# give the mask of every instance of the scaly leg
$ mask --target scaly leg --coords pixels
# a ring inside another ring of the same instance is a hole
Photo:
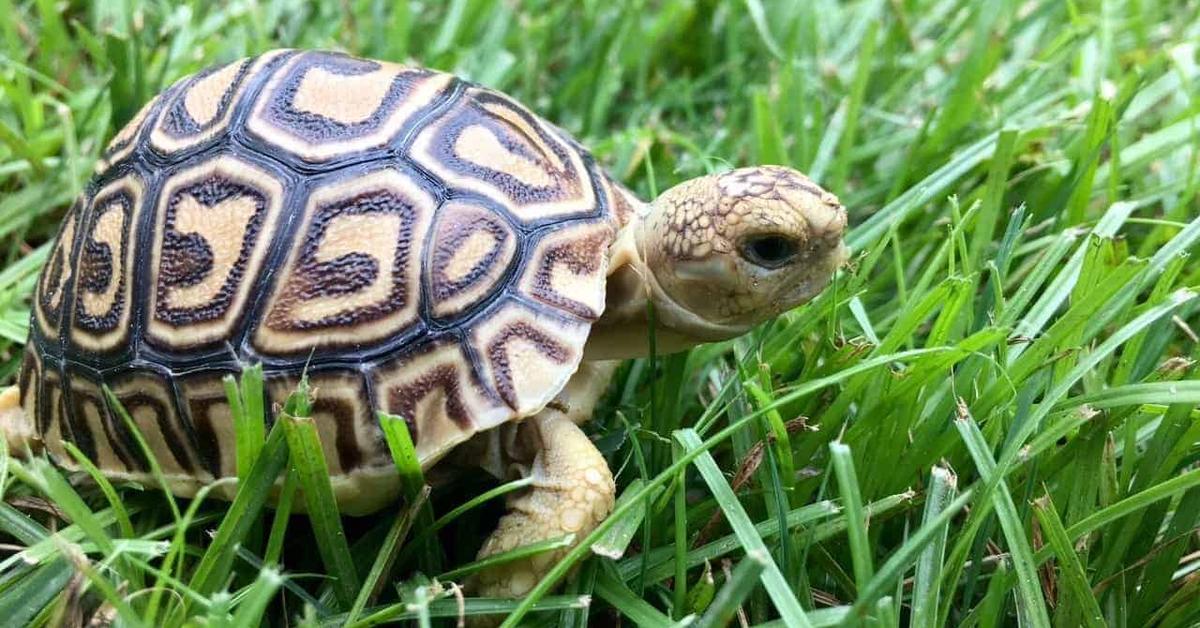
[[[571,532],[579,542],[611,512],[615,494],[614,480],[604,458],[576,423],[589,416],[617,366],[617,362],[585,364],[553,403],[520,426],[517,438],[534,453],[529,475],[534,479],[531,487],[508,503],[509,510],[477,555],[480,559],[538,541],[560,538]],[[516,598],[525,595],[569,549],[566,548],[503,564],[480,572],[467,584],[469,589],[480,596]]]
[[[0,389],[0,430],[3,434],[11,455],[23,456],[33,444],[32,440],[34,436],[32,424],[20,403],[20,395],[16,386]]]

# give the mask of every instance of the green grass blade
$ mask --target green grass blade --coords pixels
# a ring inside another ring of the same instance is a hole
[[[602,537],[591,548],[593,553],[615,560],[620,559],[625,552],[637,531],[641,526],[646,515],[646,504],[654,502],[657,496],[657,491],[653,491],[647,497],[642,499],[636,504]],[[617,499],[614,508],[623,504],[637,494],[644,483],[641,478],[637,478],[628,485]]]
[[[234,379],[232,375],[227,375],[222,379],[233,420],[237,447],[236,458],[238,478],[245,478],[262,449],[266,435],[263,392],[263,369],[261,363],[243,370],[240,385]]]
[[[830,444],[831,458],[843,506],[845,510],[848,523],[848,535],[856,585],[860,588],[866,585],[874,574],[873,562],[867,532],[867,520],[864,514],[861,493],[849,447],[839,441]]]
[[[941,581],[946,539],[949,529],[948,524],[943,524],[932,542],[922,551],[918,560],[914,578],[911,603],[912,611],[910,623],[911,628],[935,628],[938,623],[938,611],[941,598]],[[926,492],[923,525],[927,527],[937,518],[955,496],[957,489],[957,477],[950,471],[941,467],[934,467],[931,472],[929,487]]]
[[[766,562],[761,578],[763,584],[781,616],[789,626],[807,626],[811,625],[782,573],[770,558],[767,548],[712,456],[703,448],[703,443],[695,432],[688,428],[675,433],[676,439],[689,451],[700,451],[695,464],[747,552],[760,552]]]
[[[410,504],[425,487],[425,480],[419,458],[406,422],[403,417],[396,416],[381,412],[377,416],[394,463],[401,479],[403,493]],[[423,567],[430,570],[441,570],[441,556],[435,543],[421,542],[414,546],[419,553]],[[437,530],[431,505],[427,501],[418,515],[416,524],[422,532],[422,539],[426,534],[431,535]]]
[[[852,614],[859,617],[866,615],[904,573],[918,558],[923,550],[938,538],[942,530],[973,498],[975,493],[968,489],[952,501],[934,518],[926,522],[913,534],[904,543],[878,570],[866,587],[861,588],[851,610]]]
[[[757,584],[770,559],[767,555],[751,550],[732,572],[729,578],[717,593],[706,613],[696,622],[696,626],[718,628],[729,625],[740,606]]]
[[[1098,628],[1106,625],[1100,606],[1093,592],[1082,564],[1049,495],[1045,495],[1034,502],[1033,509],[1042,530],[1046,534],[1047,545],[1054,553],[1058,562],[1058,571],[1064,584],[1063,591],[1071,596],[1073,603],[1083,610],[1082,619],[1089,628]]]
[[[291,469],[298,477],[298,485],[305,499],[308,514],[316,535],[318,551],[334,579],[334,589],[341,604],[348,609],[353,605],[360,586],[359,579],[342,526],[340,515],[333,491],[328,469],[314,420],[310,417],[297,417],[284,413],[279,420],[284,426],[287,439]]]
[[[487,568],[531,557],[542,553],[571,547],[575,539],[575,534],[568,534],[563,536],[526,544],[508,551],[497,553],[446,572],[438,576],[439,580],[448,581],[455,580]]]
[[[103,391],[110,410],[118,415],[137,445],[142,456],[149,466],[151,473],[163,494],[173,516],[178,523],[181,518],[181,514],[174,496],[170,490],[170,486],[155,455],[145,439],[136,423],[109,387],[105,384]]]
[[[421,490],[424,484],[423,474],[413,441],[403,418],[385,413],[379,413],[378,418],[394,462],[401,477],[405,495],[410,499],[416,496]]]
[[[602,568],[596,582],[595,594],[633,622],[633,625],[665,628],[673,625],[671,619],[659,611],[636,594],[619,578],[614,574],[611,567]]]
[[[264,562],[269,565],[278,565],[282,551],[284,541],[289,522],[298,485],[298,481],[295,474],[288,472],[285,477],[275,509],[264,555]]]
[[[271,428],[261,453],[244,482],[240,481],[236,496],[196,568],[190,581],[191,588],[202,594],[210,595],[221,588],[229,576],[237,545],[241,543],[269,501],[270,490],[287,464],[288,450],[284,428],[281,421],[277,421]]]
[[[26,545],[32,545],[47,538],[51,532],[42,525],[6,502],[0,502],[0,530],[15,538]]]
[[[422,525],[419,530],[408,543],[404,545],[398,559],[398,563],[404,563],[410,556],[412,552],[421,551],[435,537],[436,533],[466,513],[493,499],[527,487],[533,483],[533,477],[526,477],[499,486],[471,498],[440,517],[430,525],[426,526]],[[427,503],[421,510],[431,516],[432,512]]]
[[[117,494],[116,490],[99,469],[71,442],[64,442],[63,447],[101,490],[113,511],[122,537],[127,538],[134,538],[134,533],[132,523],[123,503]]]
[[[1006,482],[1001,479],[992,495],[993,504],[1003,529],[1017,574],[1018,589],[1025,618],[1033,626],[1049,628],[1050,624],[1037,572],[1037,566],[1024,525],[1019,516]],[[955,425],[967,446],[982,478],[986,481],[996,476],[1003,477],[1005,470],[997,466],[981,433],[972,419],[967,416],[955,420]]]
[[[62,593],[73,573],[67,561],[60,559],[37,567],[4,590],[4,595],[0,596],[0,615],[8,626],[28,626],[35,616]]]
[[[29,461],[29,469],[19,465],[11,467],[14,475],[30,485],[35,487],[54,503],[83,534],[86,538],[95,544],[104,555],[111,555],[116,550],[113,541],[106,531],[106,524],[98,519],[80,496],[55,467],[41,457]]]
[[[427,487],[418,494],[416,499],[407,506],[389,529],[388,533],[379,549],[379,553],[366,576],[346,619],[346,623],[353,623],[361,612],[378,597],[386,583],[385,578],[390,572],[401,546],[418,514],[424,507],[430,491]]]
[[[283,581],[282,576],[269,567],[260,571],[257,578],[243,598],[239,602],[237,611],[232,620],[232,626],[245,626],[262,625],[265,620],[264,615],[269,605]]]
[[[510,614],[523,602],[516,600],[485,598],[468,598],[461,603],[454,599],[440,599],[429,602],[426,610],[430,618],[456,618],[460,616],[471,617],[483,615],[503,615]],[[372,609],[369,615],[352,624],[345,624],[342,616],[333,616],[326,619],[323,625],[330,626],[346,626],[346,628],[362,628],[400,621],[417,619],[418,612],[411,609],[408,603],[400,603],[377,609]],[[550,612],[586,608],[591,604],[590,596],[576,596],[564,595],[547,597],[531,605],[530,612]]]

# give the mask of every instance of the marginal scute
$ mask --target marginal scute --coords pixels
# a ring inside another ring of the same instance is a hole
[[[609,223],[598,222],[579,224],[555,230],[546,234],[536,247],[532,257],[527,263],[520,281],[521,291],[535,300],[587,321],[597,321],[604,309],[604,280],[607,270],[607,251],[615,236],[615,231]]]
[[[70,385],[69,404],[73,442],[98,468],[120,472],[130,472],[138,469],[141,464],[130,449],[135,443],[123,422],[110,414],[99,385],[87,376],[77,372],[68,372],[68,378]]]
[[[65,397],[60,373],[57,369],[46,368],[42,375],[43,414],[39,418],[38,432],[42,434],[46,450],[54,462],[65,468],[73,469],[79,466],[67,453],[63,443],[69,441],[79,444],[73,436],[64,411]]]
[[[177,384],[182,401],[185,429],[190,429],[195,435],[197,456],[200,468],[196,472],[197,476],[209,482],[216,478],[236,476],[236,436],[232,413],[222,380],[223,375],[234,373],[216,372],[207,372],[177,379]]]
[[[507,97],[481,88],[472,88],[448,111],[421,131],[414,142],[411,157],[454,186],[484,194],[505,205],[522,221],[528,221],[589,213],[596,209],[596,199],[588,173],[579,154],[547,129],[537,118]]]
[[[80,221],[83,202],[81,198],[67,211],[55,241],[51,247],[47,262],[39,278],[34,296],[34,317],[42,334],[47,338],[57,340],[60,332],[60,325],[63,306],[75,273],[73,263],[76,234]]]
[[[244,308],[248,295],[257,283],[261,266],[273,239],[281,213],[282,185],[274,176],[264,170],[226,155],[181,172],[169,180],[161,193],[156,213],[151,265],[150,314],[147,335],[154,344],[177,351],[208,345],[228,338]]]
[[[315,392],[311,415],[317,429],[326,461],[331,475],[342,476],[363,468],[376,468],[394,464],[386,447],[380,427],[368,397],[363,375],[353,371],[327,371],[308,374],[309,386]],[[298,389],[299,379],[296,375],[271,378],[268,385],[273,403],[281,408],[291,393]]]
[[[450,201],[439,209],[427,253],[427,276],[425,280],[431,295],[433,314],[438,317],[454,316],[490,296],[503,286],[498,284],[514,260],[518,235],[499,215],[485,207],[461,201]]]
[[[605,173],[600,173],[601,186],[605,194],[611,212],[618,225],[623,227],[631,222],[645,204],[623,185],[613,180]]]
[[[511,299],[484,318],[472,332],[472,343],[481,354],[484,371],[501,397],[517,416],[526,416],[539,410],[561,390],[578,366],[589,329],[588,324],[539,312]]]
[[[484,386],[475,372],[472,360],[458,343],[447,341],[436,346],[396,359],[377,368],[374,373],[375,406],[389,413],[401,416],[407,421],[416,443],[417,455],[427,466],[476,432],[497,426],[510,418],[512,412]]]
[[[309,52],[295,56],[274,74],[260,95],[247,124],[247,130],[269,144],[278,146],[307,161],[322,162],[359,151],[386,146],[416,112],[433,101],[452,81],[449,75],[324,52]]]
[[[123,349],[127,346],[132,309],[133,263],[137,239],[135,227],[142,204],[144,186],[140,178],[132,174],[111,183],[93,197],[85,216],[74,282],[75,305],[70,334],[71,340],[76,346],[93,353],[105,353]]]
[[[115,396],[132,419],[163,472],[168,476],[194,476],[198,469],[193,459],[195,446],[194,435],[190,433],[178,414],[170,385],[161,375],[147,370],[138,370],[119,376],[110,384]]]
[[[362,175],[314,192],[305,209],[299,231],[264,311],[263,319],[253,337],[256,350],[269,355],[287,355],[340,346],[364,346],[399,336],[419,324],[420,251],[435,210],[436,200],[412,179],[396,170],[386,169]]]

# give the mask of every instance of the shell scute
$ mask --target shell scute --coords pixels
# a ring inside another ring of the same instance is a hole
[[[439,208],[436,225],[426,253],[426,284],[429,290],[433,315],[439,318],[456,316],[504,287],[500,282],[515,260],[520,236],[501,216],[477,204],[451,201]]]
[[[370,149],[386,146],[409,119],[450,85],[453,77],[431,71],[325,52],[307,52],[296,55],[275,72],[260,95],[247,123],[247,131],[269,145],[278,147],[307,162],[322,162]]]
[[[34,328],[54,346],[60,342],[61,327],[64,304],[69,297],[69,292],[74,280],[75,270],[74,266],[76,239],[86,199],[81,198],[66,212],[58,233],[50,248],[49,255],[36,284],[33,297],[33,312]]]
[[[532,114],[508,98],[495,92],[476,87],[471,89],[440,117],[424,127],[416,138],[409,156],[451,185],[483,194],[506,206],[521,220],[526,222],[592,213],[597,209],[594,189],[582,157]]]
[[[330,369],[307,373],[309,386],[315,392],[310,415],[317,429],[328,468],[331,476],[340,476],[363,470],[394,465],[389,453],[369,398],[365,379],[359,372],[347,369]],[[267,386],[272,403],[282,407],[291,393],[298,389],[301,377],[296,374],[278,374],[269,379]]]
[[[164,350],[183,351],[227,341],[239,321],[252,288],[256,285],[282,213],[283,185],[274,174],[231,156],[220,156],[174,174],[161,191],[155,212],[156,227],[150,259],[147,340]]]
[[[74,310],[70,333],[71,344],[86,352],[99,354],[125,350],[128,345],[130,321],[136,304],[132,303],[133,276],[132,271],[137,236],[136,225],[144,197],[144,185],[139,175],[131,173],[109,184],[92,198],[81,221],[82,231],[74,276]]]
[[[375,393],[375,405],[404,418],[415,441],[417,454],[422,461],[438,459],[453,447],[476,432],[499,425],[512,417],[511,411],[484,382],[477,372],[477,365],[466,348],[456,340],[444,340],[418,348],[403,356],[381,364],[373,373],[373,389]]]
[[[152,369],[140,368],[114,376],[107,382],[116,398],[135,424],[165,476],[182,478],[195,476],[201,470],[197,463],[195,434],[183,420],[177,408],[173,389],[164,374]],[[150,470],[144,465],[140,470],[145,472]]]
[[[312,191],[301,217],[295,239],[252,337],[256,350],[265,355],[296,355],[332,349],[373,345],[408,332],[420,323],[420,251],[438,202],[419,182],[398,170],[389,168],[361,174]]]

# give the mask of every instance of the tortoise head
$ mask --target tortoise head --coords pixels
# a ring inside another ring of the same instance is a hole
[[[813,298],[825,287],[848,253],[841,239],[847,223],[846,211],[836,197],[799,172],[778,165],[737,169],[684,182],[663,193],[637,227],[636,239],[641,258],[652,277],[647,279],[653,290],[661,321],[675,333],[701,341],[733,337],[759,323]]]

